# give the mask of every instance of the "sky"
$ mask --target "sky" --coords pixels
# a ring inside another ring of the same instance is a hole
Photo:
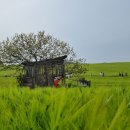
[[[85,58],[88,63],[116,62],[125,62],[130,61],[130,0],[0,0],[0,41],[6,40],[7,37],[13,37],[16,33],[20,34],[21,33],[27,33],[27,34],[31,32],[36,33],[44,30],[48,34],[53,35],[53,36],[70,44],[70,46],[74,48],[74,50],[79,58]]]

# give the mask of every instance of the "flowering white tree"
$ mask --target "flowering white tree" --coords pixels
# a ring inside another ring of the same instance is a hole
[[[44,60],[45,59],[59,57],[64,55],[68,55],[70,57],[74,57],[75,55],[73,48],[70,47],[66,42],[58,40],[58,39],[53,37],[50,35],[45,35],[45,33],[43,30],[42,32],[38,32],[38,34],[37,35],[32,33],[28,34],[17,34],[12,38],[8,38],[4,41],[0,43],[0,59],[3,63],[12,64],[20,64],[20,63],[28,61],[28,62]]]

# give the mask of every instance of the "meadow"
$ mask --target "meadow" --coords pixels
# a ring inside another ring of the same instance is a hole
[[[88,67],[89,71],[87,72],[86,77],[87,78],[92,81],[92,86],[98,86],[96,87],[100,86],[101,88],[101,86],[106,87],[104,86],[112,87],[110,86],[116,87],[120,87],[118,86],[123,87],[121,86],[125,87],[128,86],[129,88],[130,84],[130,70],[129,65],[130,67],[130,62],[120,62],[118,63],[106,63],[94,64],[90,64]],[[127,73],[128,76],[125,76],[121,77],[120,78],[119,73],[123,73],[123,74]],[[105,76],[104,77],[100,77],[99,74],[100,72],[104,72]]]
[[[130,63],[105,63],[101,64],[89,64],[89,71],[85,75],[85,79],[91,80],[92,84],[91,88],[85,87],[80,86],[69,88],[62,87],[57,89],[55,88],[47,87],[41,88],[41,87],[34,89],[30,89],[26,87],[21,88],[17,86],[16,78],[12,76],[10,77],[3,77],[4,73],[8,73],[8,75],[13,75],[12,69],[7,71],[9,72],[3,71],[0,72],[0,129],[3,130],[129,130],[130,128],[130,87],[129,89],[130,83],[130,76],[129,78],[130,71],[129,67]],[[129,76],[125,77],[119,77],[118,72],[127,72]],[[100,72],[104,72],[105,76],[100,78],[99,74]],[[73,85],[73,81],[71,79],[72,83]]]

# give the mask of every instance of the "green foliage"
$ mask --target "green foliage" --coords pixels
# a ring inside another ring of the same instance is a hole
[[[73,59],[72,61],[67,63],[66,61],[65,67],[65,71],[67,76],[72,77],[77,80],[78,79],[82,77],[84,77],[88,70],[88,64],[86,64],[84,59],[74,59],[76,60]]]
[[[20,74],[17,76],[17,80],[18,86],[22,86],[23,84],[23,74]]]
[[[15,34],[15,36],[11,38],[7,38],[7,39],[0,43],[0,61],[1,61],[5,64],[20,64],[24,62],[31,62],[38,61],[46,59],[59,57],[64,55],[68,55],[70,57],[76,56],[75,55],[74,51],[73,53],[73,48],[70,47],[69,44],[63,41],[57,39],[50,35],[46,35],[44,31],[41,31],[36,34],[32,33],[26,34]]]
[[[40,88],[32,90],[28,88],[19,88],[13,87],[15,88],[9,87],[11,88],[1,88],[0,95],[0,128],[3,130],[13,129],[16,130],[128,130],[130,127],[129,120],[130,122],[130,90],[128,87],[124,88],[119,87],[119,88],[114,87],[110,88],[101,88],[103,87],[95,88],[69,88],[71,89],[63,88],[56,89],[54,88]]]

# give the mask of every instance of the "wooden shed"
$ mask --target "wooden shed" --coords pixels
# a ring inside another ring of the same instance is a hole
[[[23,65],[23,69],[24,67],[23,72],[24,76],[23,77],[23,84],[21,85],[28,86],[29,86],[33,88],[33,87],[38,86],[53,86],[53,82],[55,77],[60,76],[62,77],[62,83],[66,82],[64,81],[65,75],[65,69],[64,62],[65,58],[67,58],[66,54],[65,56],[59,57],[52,59],[48,59],[36,62],[26,62],[22,63]]]

